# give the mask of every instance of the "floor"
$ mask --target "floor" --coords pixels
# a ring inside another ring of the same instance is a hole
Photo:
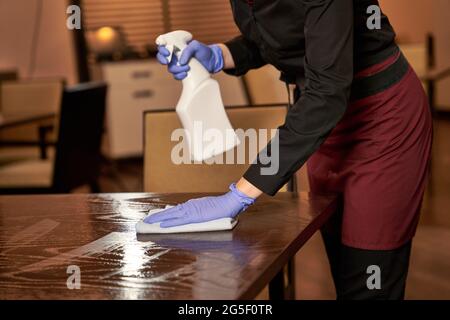
[[[443,119],[435,122],[432,171],[432,177],[425,196],[420,225],[414,240],[406,294],[407,299],[450,299],[450,158],[450,119]],[[296,281],[298,299],[334,299],[335,295],[329,268],[320,235],[316,234],[296,256],[296,267],[298,271]],[[142,191],[142,159],[135,159],[105,166],[100,184],[102,192],[133,192]]]

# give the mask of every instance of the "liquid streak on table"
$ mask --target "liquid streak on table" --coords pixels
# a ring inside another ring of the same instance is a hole
[[[252,299],[272,280],[312,235],[322,226],[335,210],[337,203],[336,196],[320,196],[307,193],[296,194],[282,193],[272,198],[263,196],[254,206],[240,216],[238,225],[233,231],[155,235],[135,235],[135,223],[144,217],[149,210],[175,204],[202,195],[196,194],[166,194],[129,193],[121,194],[6,196],[0,196],[0,299]]]

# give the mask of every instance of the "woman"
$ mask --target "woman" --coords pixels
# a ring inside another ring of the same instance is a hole
[[[416,229],[427,176],[427,169],[431,146],[432,124],[426,98],[420,82],[394,42],[395,34],[386,16],[380,15],[380,28],[368,28],[368,6],[379,5],[377,0],[231,0],[233,15],[242,35],[226,43],[208,46],[193,40],[183,52],[179,62],[175,59],[167,62],[168,50],[159,46],[158,58],[177,79],[183,79],[189,73],[188,60],[194,56],[212,73],[222,70],[230,74],[241,75],[252,69],[271,64],[281,71],[281,79],[296,86],[296,102],[288,112],[285,123],[278,129],[279,149],[279,171],[273,175],[261,175],[262,163],[257,159],[238,182],[230,186],[230,191],[225,195],[192,200],[148,218],[147,223],[161,222],[161,227],[166,227],[227,217],[234,217],[246,209],[263,193],[274,195],[308,159],[308,175],[313,192],[331,192],[343,194],[343,206],[322,231],[335,284],[338,299],[403,299],[412,239]],[[381,272],[381,284],[369,285],[372,269]]]

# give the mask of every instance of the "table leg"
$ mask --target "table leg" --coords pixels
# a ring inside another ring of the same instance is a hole
[[[279,272],[274,277],[269,284],[269,300],[295,300],[295,268],[294,257],[292,257],[283,269]]]

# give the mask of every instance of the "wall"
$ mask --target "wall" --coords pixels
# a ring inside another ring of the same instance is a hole
[[[69,84],[77,82],[75,59],[72,43],[72,36],[66,26],[66,17],[67,0],[0,0],[0,69],[18,69],[21,77],[64,77]],[[38,1],[43,1],[42,19],[40,26],[40,34],[37,49],[36,66],[34,74],[29,74],[32,32],[33,32]]]
[[[396,31],[398,40],[405,42],[422,42],[428,32],[431,32],[433,28],[433,13],[430,9],[430,2],[434,2],[435,0],[430,1],[424,0],[380,0],[380,4],[383,10],[388,16]]]
[[[422,42],[427,33],[431,32],[435,38],[437,70],[450,67],[450,0],[433,0],[429,1],[425,0],[380,0],[381,7],[389,17],[397,33],[399,40],[405,42]],[[439,83],[437,90],[437,104],[450,110],[450,78]]]
[[[438,69],[441,69],[450,67],[450,0],[433,0],[433,10],[435,19],[434,22],[434,33],[436,37],[437,63]],[[450,111],[450,79],[446,79],[440,83],[437,89],[438,91],[438,105],[441,105]]]

